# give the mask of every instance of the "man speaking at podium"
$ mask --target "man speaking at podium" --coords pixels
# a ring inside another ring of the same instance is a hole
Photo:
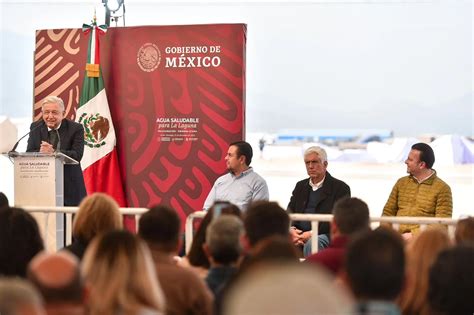
[[[54,96],[48,96],[41,102],[42,115],[42,119],[32,123],[30,127],[30,133],[27,148],[27,152],[53,153],[56,151],[60,152],[74,159],[79,162],[82,158],[84,149],[84,130],[82,125],[65,118],[64,102],[61,98]],[[86,194],[86,192],[82,170],[80,164],[75,165],[64,165],[64,206],[77,206]]]

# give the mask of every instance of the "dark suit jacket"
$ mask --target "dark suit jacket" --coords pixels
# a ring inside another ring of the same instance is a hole
[[[58,129],[60,140],[60,151],[64,154],[80,162],[82,158],[84,149],[84,130],[82,125],[64,118],[59,129]],[[82,170],[80,164],[76,165],[64,165],[64,206],[77,206],[86,195],[86,191],[84,181]],[[40,121],[33,122],[30,127],[31,132],[28,139],[27,152],[39,152],[41,143],[41,141],[48,141],[48,129],[43,120],[38,120]],[[32,130],[39,125],[42,125],[34,130]]]
[[[302,213],[325,214],[331,214],[334,203],[339,199],[346,196],[350,197],[350,188],[346,183],[331,176],[329,172],[326,172],[325,179],[321,188],[321,197],[314,210],[310,212],[305,212],[310,192],[312,188],[309,184],[309,178],[307,178],[298,182],[293,190],[291,198],[287,208],[290,213]],[[328,222],[320,222],[318,234],[329,234],[330,227]],[[303,227],[300,221],[296,221],[292,224],[299,229],[305,231],[309,229]]]
[[[66,250],[75,255],[79,260],[80,261],[82,261],[84,255],[88,245],[88,243],[83,241],[76,238],[75,237],[71,244],[63,248],[63,250]]]

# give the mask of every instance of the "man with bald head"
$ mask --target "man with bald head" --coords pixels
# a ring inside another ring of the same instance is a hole
[[[30,263],[28,271],[28,278],[31,282],[38,290],[44,299],[46,311],[48,315],[66,315],[84,314],[84,287],[80,276],[79,263],[76,257],[65,251],[61,251],[53,254],[43,252],[37,255]]]

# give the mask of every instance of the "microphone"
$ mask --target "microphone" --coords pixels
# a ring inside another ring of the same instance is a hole
[[[29,131],[29,132],[24,135],[15,143],[13,147],[8,153],[14,153],[21,140],[23,139],[33,131],[37,129],[43,125],[44,123],[45,122],[41,123],[40,123]]]
[[[60,152],[60,148],[61,142],[59,133],[58,129],[55,129],[57,135],[58,141],[56,149],[56,152]]]

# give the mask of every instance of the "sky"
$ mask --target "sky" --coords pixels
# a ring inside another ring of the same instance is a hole
[[[422,134],[458,134],[468,136],[474,136],[472,26],[473,2],[469,0],[405,1],[358,1],[354,0],[336,1],[193,1],[126,0],[125,26],[230,23],[246,23],[248,27],[247,48],[246,132],[264,132],[273,133],[286,128],[311,129],[376,128],[393,130],[396,136],[416,136]],[[95,8],[100,23],[104,13],[101,1],[50,0],[46,1],[0,0],[0,114],[12,117],[27,117],[31,115],[33,95],[33,58],[35,29],[78,28],[85,22],[89,22]],[[123,19],[119,19],[119,26],[123,26]]]

